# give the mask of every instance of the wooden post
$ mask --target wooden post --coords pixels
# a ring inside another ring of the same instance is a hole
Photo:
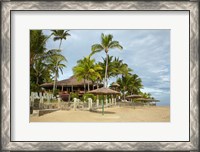
[[[73,84],[71,87],[71,91],[73,92]]]
[[[103,99],[102,108],[102,115],[104,115],[104,97],[103,95]]]

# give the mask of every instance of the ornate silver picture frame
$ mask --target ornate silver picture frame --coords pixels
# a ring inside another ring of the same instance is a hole
[[[156,151],[160,150],[167,151],[199,151],[199,40],[199,13],[200,5],[198,1],[180,1],[172,2],[158,1],[154,2],[136,1],[104,1],[100,2],[90,1],[62,1],[58,2],[34,1],[30,2],[10,1],[2,1],[1,4],[1,51],[1,102],[1,143],[2,151],[23,150],[53,150],[57,151],[62,150],[77,150],[81,151],[86,150],[129,150],[133,151],[142,150],[151,150]],[[189,114],[190,118],[189,126],[190,140],[185,142],[181,141],[158,141],[154,142],[132,141],[128,142],[124,141],[118,142],[109,141],[105,142],[89,141],[91,142],[83,141],[79,142],[59,141],[53,141],[49,142],[45,141],[38,142],[18,141],[11,141],[11,134],[12,134],[10,122],[11,123],[12,114],[11,116],[12,109],[11,102],[12,97],[11,78],[12,78],[11,71],[11,48],[12,44],[11,37],[11,22],[13,23],[11,19],[11,12],[20,10],[33,10],[37,11],[46,10],[50,11],[57,10],[100,10],[115,10],[119,11],[126,10],[142,11],[140,10],[157,11],[161,10],[180,11],[189,11],[190,45],[190,59],[189,63],[190,69],[190,102],[190,110]]]

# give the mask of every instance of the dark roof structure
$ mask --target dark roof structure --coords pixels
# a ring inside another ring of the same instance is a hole
[[[68,87],[73,86],[83,86],[84,84],[84,80],[80,80],[80,82],[75,76],[71,76],[70,78],[59,81],[57,81],[56,85],[59,86],[65,86],[63,87],[70,86]],[[53,86],[53,82],[51,83],[46,83],[39,85],[42,87],[48,87]],[[85,79],[85,83],[88,84],[89,82],[89,85],[92,85],[92,81],[86,80]]]

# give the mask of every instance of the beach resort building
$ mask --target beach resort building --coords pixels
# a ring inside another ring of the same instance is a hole
[[[84,80],[80,80],[80,81],[74,76],[72,76],[67,79],[62,80],[58,81],[57,80],[56,86],[57,84],[57,89],[61,90],[60,91],[69,93],[72,92],[80,94],[83,94],[84,92],[84,84],[85,84],[86,90],[86,91],[89,90],[93,90],[98,88],[96,87],[101,87],[104,85],[100,83],[100,84],[95,83],[89,80],[85,80],[85,83],[84,81]],[[47,90],[52,90],[53,88],[53,82],[51,83],[45,83],[41,85],[39,85]]]

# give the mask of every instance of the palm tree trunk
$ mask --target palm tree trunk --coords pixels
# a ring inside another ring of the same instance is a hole
[[[124,86],[124,90],[123,95],[125,101],[125,94],[126,88]]]
[[[53,95],[55,93],[56,81],[57,77],[57,73],[55,73],[54,83],[53,88]]]
[[[86,88],[85,77],[84,80],[84,93],[86,93]]]
[[[88,80],[88,91],[90,91],[90,87],[89,82]]]
[[[61,46],[62,40],[62,38],[59,45],[59,51]]]
[[[36,84],[40,83],[39,82],[39,77],[37,76],[36,80]]]
[[[104,87],[108,88],[107,87],[107,76],[108,62],[108,53],[106,53],[106,65],[105,74],[105,78]]]
[[[97,79],[97,90],[99,87],[99,81]]]

